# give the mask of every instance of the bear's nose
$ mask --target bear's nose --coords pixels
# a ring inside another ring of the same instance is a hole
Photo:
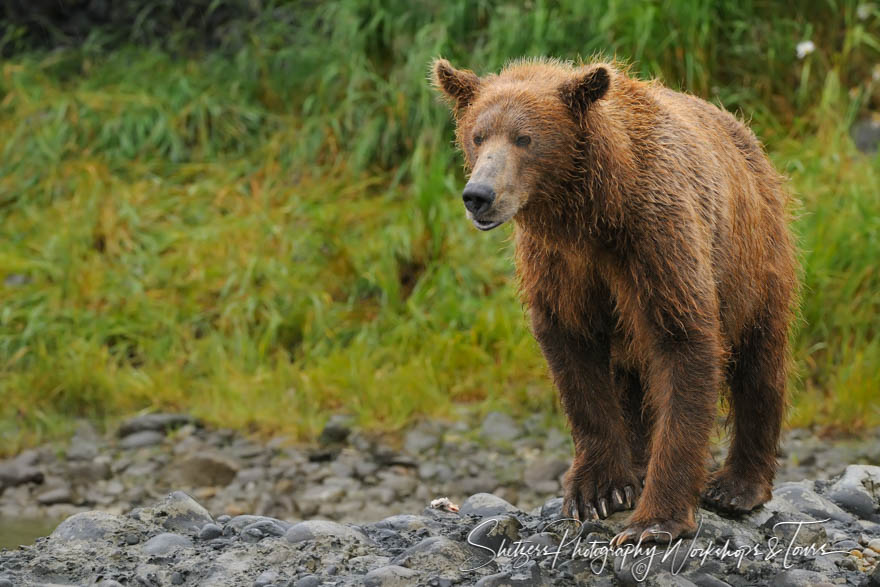
[[[468,183],[463,190],[462,196],[466,209],[475,216],[479,216],[487,211],[495,200],[495,192],[491,187],[485,184],[472,184]]]

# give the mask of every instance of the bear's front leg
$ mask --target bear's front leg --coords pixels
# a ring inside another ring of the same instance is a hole
[[[575,448],[574,460],[564,479],[564,493],[563,514],[581,520],[604,518],[616,511],[633,508],[642,486],[632,467],[628,430],[625,424],[619,398],[611,378],[609,342],[607,332],[602,330],[587,335],[573,332],[563,326],[547,311],[540,308],[531,308],[533,330],[548,363],[570,425]]]
[[[659,302],[655,303],[652,314],[642,314],[636,321],[637,328],[648,336],[648,362],[646,399],[654,421],[645,486],[639,503],[623,531],[612,540],[613,545],[631,541],[669,542],[694,530],[696,526],[694,515],[700,492],[705,484],[709,437],[714,420],[720,380],[722,351],[719,324],[709,297],[704,304],[697,300],[688,305],[665,306]]]

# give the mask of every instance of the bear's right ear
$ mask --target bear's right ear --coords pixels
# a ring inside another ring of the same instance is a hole
[[[602,98],[606,93],[610,85],[610,75],[607,68],[603,66],[597,66],[562,84],[558,92],[563,102],[576,116],[580,117],[585,113],[592,103]]]
[[[434,86],[441,91],[452,105],[457,114],[467,108],[473,100],[480,83],[479,77],[471,71],[455,69],[446,59],[438,58],[432,63],[432,81]]]

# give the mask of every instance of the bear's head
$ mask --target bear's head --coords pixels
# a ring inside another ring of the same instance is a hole
[[[471,173],[462,194],[467,216],[479,230],[490,230],[515,217],[520,211],[552,198],[561,177],[570,177],[576,172],[577,158],[583,149],[583,136],[587,118],[597,102],[605,96],[611,83],[611,73],[603,64],[573,67],[556,61],[539,60],[514,62],[498,74],[480,78],[471,71],[455,69],[446,59],[436,59],[432,66],[433,83],[449,102],[455,116],[457,141],[464,155],[466,170]]]

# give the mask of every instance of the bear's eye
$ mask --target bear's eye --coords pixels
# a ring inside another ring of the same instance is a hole
[[[529,145],[531,141],[530,137],[526,135],[521,135],[516,138],[515,143],[517,146],[524,147]]]
[[[474,144],[478,146],[481,145],[484,141],[484,137],[481,135],[475,135],[473,139]]]

